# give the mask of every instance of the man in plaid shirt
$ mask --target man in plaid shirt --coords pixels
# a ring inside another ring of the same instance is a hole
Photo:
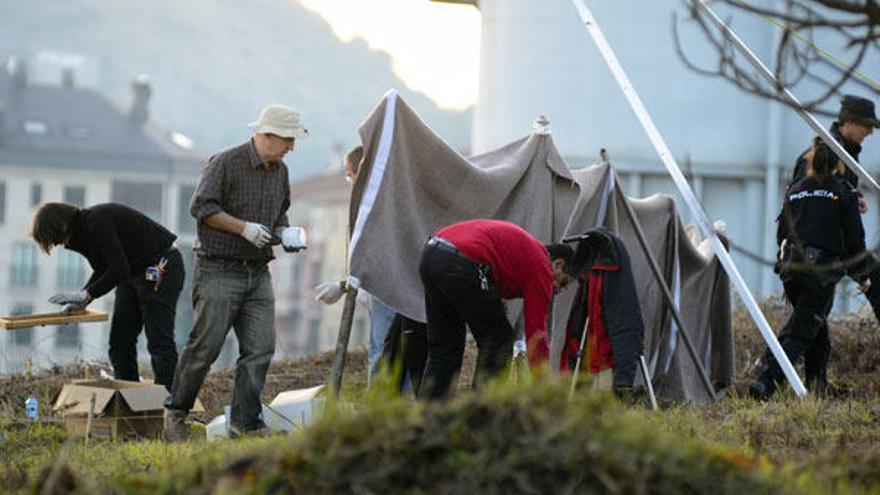
[[[286,251],[301,248],[295,228],[290,228],[286,212],[290,204],[288,169],[282,159],[294,146],[296,140],[306,138],[309,132],[302,126],[299,113],[283,105],[269,105],[263,109],[257,122],[249,124],[255,135],[248,141],[212,156],[203,170],[192,200],[190,212],[197,220],[196,260],[192,293],[195,316],[192,330],[179,361],[170,395],[165,403],[165,438],[171,441],[181,441],[187,437],[186,417],[193,404],[211,365],[218,357],[230,328],[234,329],[241,353],[237,362],[229,428],[233,434],[266,432],[266,426],[261,417],[260,395],[275,347],[274,310],[274,294],[267,264],[273,257],[272,245],[282,242]]]

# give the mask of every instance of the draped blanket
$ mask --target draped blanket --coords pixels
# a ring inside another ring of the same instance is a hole
[[[425,321],[423,288],[418,273],[418,259],[424,242],[439,228],[463,220],[479,218],[501,219],[516,223],[545,243],[558,242],[566,235],[582,233],[596,226],[604,226],[619,234],[630,254],[645,325],[645,353],[659,396],[686,402],[704,402],[708,399],[691,360],[680,341],[660,291],[622,207],[623,200],[631,203],[681,310],[682,320],[712,381],[721,389],[729,384],[734,374],[729,284],[725,273],[711,252],[694,245],[685,234],[672,198],[657,195],[643,200],[626,198],[609,164],[573,171],[569,169],[548,132],[542,129],[494,151],[466,159],[434,133],[394,91],[389,91],[358,129],[366,153],[351,195],[349,256],[352,281],[401,314],[418,321]],[[564,337],[564,327],[574,296],[573,289],[557,295],[551,332],[551,367],[558,370]],[[509,316],[516,322],[521,307],[513,305]]]

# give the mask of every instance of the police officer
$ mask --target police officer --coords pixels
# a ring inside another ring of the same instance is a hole
[[[834,287],[844,273],[844,267],[849,267],[850,274],[858,280],[863,291],[871,285],[861,268],[864,263],[864,232],[859,211],[859,198],[842,178],[834,173],[843,166],[833,151],[819,139],[815,137],[812,148],[805,154],[805,176],[790,186],[786,193],[777,232],[781,255],[780,272],[786,296],[794,307],[792,315],[779,335],[779,342],[793,364],[820,341],[828,338],[826,316],[834,295]],[[759,400],[768,400],[784,377],[781,368],[768,348],[763,357],[758,379],[749,387],[750,395]]]
[[[837,120],[830,126],[830,135],[858,162],[864,140],[872,133],[874,128],[880,126],[875,114],[874,103],[868,99],[853,95],[843,95]],[[827,324],[820,329],[820,337],[805,355],[805,371],[807,386],[812,389],[823,390],[825,383],[825,371],[830,353],[830,342]],[[833,171],[858,198],[859,211],[863,214],[868,211],[868,205],[859,189],[859,176],[844,164],[840,163]],[[869,274],[873,287],[867,290],[866,295],[879,322],[880,320],[880,271],[874,271]],[[806,170],[806,156],[811,147],[798,158],[790,186],[805,176]],[[833,299],[828,301],[825,313],[827,317],[833,303]]]

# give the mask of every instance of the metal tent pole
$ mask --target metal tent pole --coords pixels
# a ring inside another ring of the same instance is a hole
[[[835,154],[851,168],[857,171],[862,178],[873,186],[879,192],[880,186],[871,175],[866,172],[855,160],[831,135],[818,121],[813,115],[803,109],[799,101],[790,90],[780,85],[773,74],[748,47],[702,0],[696,0],[697,6],[734,46],[768,82],[785,101],[794,108],[801,117],[822,139],[826,144],[834,150]]]
[[[667,145],[661,135],[593,16],[582,0],[572,0],[579,15],[622,91],[640,122],[689,209],[694,214],[696,222],[705,238],[709,240],[714,253],[726,271],[735,289],[743,301],[768,346],[798,397],[804,397],[806,393],[804,386],[784,351],[729,254],[715,232],[710,220],[686,180]]]
[[[717,396],[706,371],[699,359],[695,349],[686,331],[678,310],[674,303],[674,299],[662,275],[661,271],[632,208],[618,185],[617,190],[621,197],[627,216],[634,227],[639,244],[648,260],[652,272],[660,288],[667,306],[679,330],[676,334],[684,341],[686,349],[699,373],[700,379],[713,402],[717,400]],[[608,171],[613,174],[613,169]]]

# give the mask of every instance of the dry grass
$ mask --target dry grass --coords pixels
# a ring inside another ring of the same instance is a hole
[[[299,436],[206,444],[202,439],[172,446],[154,441],[84,443],[66,437],[59,425],[51,423],[0,425],[0,491],[38,491],[42,487],[58,493],[150,492],[155,493],[372,493],[395,492],[422,493],[698,493],[880,493],[880,400],[876,391],[880,380],[880,331],[872,317],[849,316],[832,322],[831,397],[800,400],[784,394],[764,405],[744,397],[751,365],[765,345],[742,309],[733,313],[738,372],[736,383],[723,401],[706,407],[670,406],[655,414],[640,407],[623,407],[604,395],[583,395],[567,403],[564,384],[540,384],[527,390],[504,386],[478,394],[464,393],[453,403],[434,406],[397,398],[380,389],[365,395],[366,355],[362,348],[349,354],[343,394],[358,404],[357,416],[344,411],[329,415]],[[67,379],[97,374],[94,366],[78,366],[0,379],[0,415],[22,418],[24,398],[34,392],[45,405]],[[332,352],[299,360],[273,363],[263,396],[268,401],[280,390],[324,384],[330,374]],[[211,417],[227,403],[231,394],[233,369],[210,373],[200,397]],[[779,301],[768,301],[763,306],[773,328],[781,328],[790,311]],[[470,342],[460,388],[466,388],[474,363],[474,347]]]

